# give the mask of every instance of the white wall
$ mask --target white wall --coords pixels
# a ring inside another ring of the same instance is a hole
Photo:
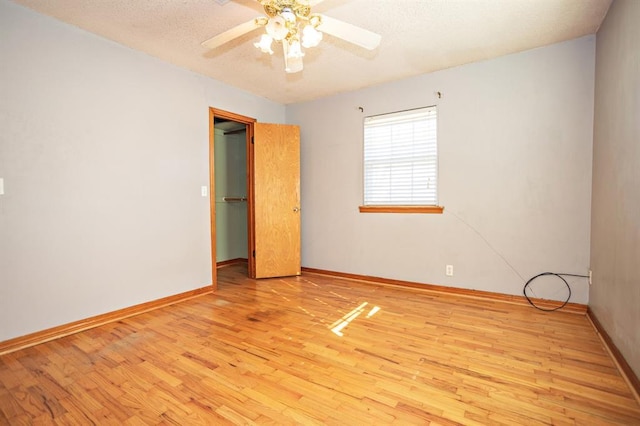
[[[269,122],[284,123],[285,107],[224,85],[30,11],[5,0],[0,0],[0,178],[4,178],[6,195],[0,195],[0,341],[211,284],[209,199],[200,196],[200,185],[208,185],[208,106],[212,106]]]
[[[511,294],[521,294],[525,280],[542,271],[586,274],[589,266],[591,172],[595,38],[590,36],[556,45],[424,75],[319,100],[287,106],[287,122],[301,126],[302,258],[303,266],[357,274]],[[425,106],[438,104],[440,202],[445,208],[444,214],[362,214],[357,211],[362,199],[362,124],[364,116]],[[534,296],[562,300],[568,293],[560,280],[534,281]],[[588,303],[588,285],[586,279],[570,279],[573,294],[570,302]],[[454,277],[445,277],[445,263],[454,265]]]
[[[640,275],[638,264],[640,257],[640,55],[638,49],[640,38],[640,2],[633,0],[616,0],[612,5],[597,35],[594,145],[591,262],[593,270],[593,284],[590,290],[590,308],[634,371],[640,377]]]

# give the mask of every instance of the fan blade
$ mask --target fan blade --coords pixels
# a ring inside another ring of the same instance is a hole
[[[260,26],[259,22],[259,18],[256,18],[232,28],[205,41],[200,44],[207,49],[213,49],[233,40],[256,29]]]
[[[342,39],[346,41],[372,51],[379,46],[381,39],[380,35],[337,19],[331,18],[325,15],[321,15],[321,23],[318,25],[317,30]]]
[[[300,4],[304,6],[308,6],[311,7],[316,6],[316,5],[321,3],[326,0],[296,0],[298,4]]]

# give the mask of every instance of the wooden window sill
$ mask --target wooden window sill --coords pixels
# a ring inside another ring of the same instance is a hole
[[[396,206],[390,205],[388,206],[359,206],[360,213],[412,213],[435,214],[443,214],[444,206]]]

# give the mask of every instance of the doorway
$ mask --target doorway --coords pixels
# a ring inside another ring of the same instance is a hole
[[[209,118],[210,134],[209,154],[210,170],[210,187],[212,278],[213,289],[217,290],[217,264],[247,259],[250,268],[249,254],[253,246],[253,239],[251,222],[251,203],[253,186],[251,182],[252,158],[251,141],[255,119],[216,109],[210,108]],[[247,274],[253,276],[250,269]]]
[[[209,145],[211,231],[212,287],[217,290],[217,266],[219,262],[243,259],[242,254],[246,254],[249,278],[266,278],[299,275],[301,270],[300,241],[300,136],[299,127],[294,125],[257,123],[255,119],[224,111],[210,108],[209,117],[210,140]]]
[[[216,264],[234,263],[241,260],[248,261],[248,221],[247,172],[246,125],[237,122],[215,117],[214,122],[214,157],[215,189],[214,187],[216,218]]]

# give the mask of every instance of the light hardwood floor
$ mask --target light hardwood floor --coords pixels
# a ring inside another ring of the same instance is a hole
[[[526,306],[412,289],[406,289],[309,274],[298,277],[255,281],[246,278],[246,266],[236,265],[220,268],[218,292],[12,353],[0,356],[0,424],[324,424],[361,425],[365,424],[512,425],[554,424],[561,425],[640,424],[640,407],[585,315],[563,312],[545,313]]]

